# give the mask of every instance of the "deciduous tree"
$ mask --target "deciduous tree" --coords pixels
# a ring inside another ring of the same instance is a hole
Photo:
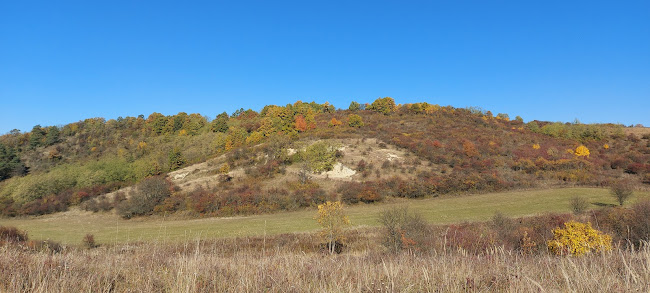
[[[352,114],[348,116],[348,124],[350,127],[354,127],[358,128],[364,126],[364,121],[363,123],[362,117],[356,114]]]
[[[331,254],[334,253],[337,246],[341,246],[342,241],[344,240],[343,233],[343,227],[350,225],[350,221],[343,211],[343,207],[340,201],[331,202],[327,201],[326,203],[318,205],[318,212],[314,219],[316,220],[322,228],[321,235],[325,241],[328,249]]]
[[[353,111],[357,111],[361,109],[361,105],[358,102],[352,101],[349,106],[348,110]]]
[[[305,119],[302,115],[299,115],[295,116],[295,126],[296,130],[302,132],[306,131],[307,127],[307,123]]]
[[[220,114],[212,121],[211,130],[214,132],[219,132],[223,133],[227,132],[229,128],[228,124],[228,120],[229,116],[226,112],[224,112]]]
[[[395,111],[396,107],[395,103],[393,99],[389,97],[384,97],[386,98],[380,98],[374,101],[367,109],[387,115]]]
[[[329,127],[334,127],[342,125],[342,122],[337,119],[333,117],[328,124]]]
[[[631,183],[627,181],[618,181],[611,186],[610,190],[611,194],[615,197],[620,206],[622,206],[632,195],[633,194],[633,190],[631,186]]]

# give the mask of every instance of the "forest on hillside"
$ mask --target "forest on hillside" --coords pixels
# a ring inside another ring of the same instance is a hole
[[[457,108],[426,103],[398,104],[391,98],[386,97],[367,104],[352,102],[347,109],[339,109],[328,103],[323,104],[298,102],[284,106],[267,105],[260,111],[241,109],[231,114],[221,113],[211,120],[199,114],[180,113],[168,116],[159,113],[114,119],[92,118],[62,126],[36,126],[29,132],[12,131],[0,137],[0,213],[4,216],[35,215],[63,211],[74,205],[93,211],[116,209],[124,217],[181,211],[189,211],[197,215],[225,215],[259,213],[313,206],[331,199],[338,199],[347,203],[374,202],[390,197],[417,198],[450,194],[475,193],[523,188],[572,185],[607,186],[620,182],[639,188],[647,188],[650,183],[650,133],[634,134],[622,125],[569,123],[534,121],[526,123],[518,116],[513,120],[506,114],[494,114],[479,108]],[[373,138],[380,142],[376,148],[396,147],[414,155],[399,163],[387,161],[372,165],[360,159],[353,167],[360,175],[354,180],[327,187],[310,175],[333,169],[334,163],[344,155],[332,141],[338,139],[362,141]],[[221,157],[213,172],[222,182],[219,188],[182,190],[164,175],[179,168]],[[108,198],[100,196],[128,186],[136,186],[131,193]],[[261,184],[279,176],[289,179],[280,187],[265,187]],[[287,177],[286,169],[301,166],[296,176]],[[236,179],[232,180],[234,170],[242,170]]]

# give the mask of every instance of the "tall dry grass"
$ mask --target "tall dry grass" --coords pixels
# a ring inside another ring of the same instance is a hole
[[[383,252],[372,243],[360,238],[344,254],[334,255],[319,252],[317,242],[313,235],[303,234],[269,238],[246,238],[166,244],[158,242],[111,246],[94,249],[69,248],[60,253],[38,252],[7,244],[0,248],[0,291],[7,292],[268,292],[481,292],[488,291],[511,292],[628,292],[632,291],[645,292],[650,288],[650,251],[647,247],[636,250],[615,250],[610,253],[579,257],[557,257],[546,254],[524,255],[496,247],[480,254],[471,254],[459,249],[448,249],[424,254],[410,253],[391,254]]]

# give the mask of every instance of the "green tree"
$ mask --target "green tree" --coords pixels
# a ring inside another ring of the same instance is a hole
[[[496,117],[503,120],[508,121],[510,120],[509,115],[506,113],[498,113]]]
[[[43,142],[45,136],[45,132],[40,125],[35,125],[37,126],[34,126],[30,134],[29,145],[33,148],[41,146]]]
[[[188,115],[185,125],[184,124],[183,129],[187,131],[188,134],[193,136],[199,134],[200,130],[207,124],[207,121],[205,117],[199,114],[195,113]]]
[[[178,114],[173,116],[172,124],[173,128],[172,131],[177,131],[181,130],[189,119],[188,114],[184,112],[179,112]]]
[[[174,170],[178,169],[183,166],[186,162],[180,150],[180,148],[176,147],[170,151],[168,156],[169,162],[170,170]]]
[[[305,158],[308,163],[310,168],[312,172],[319,173],[325,171],[333,170],[332,169],[336,159],[336,148],[330,144],[324,141],[319,141],[307,147],[305,153]]]
[[[357,111],[361,109],[361,105],[357,102],[356,101],[352,101],[349,106],[348,110],[353,111]]]
[[[24,175],[27,170],[20,160],[20,159],[16,154],[15,149],[0,143],[0,181],[7,179],[14,176],[20,175]]]
[[[45,140],[45,146],[50,146],[55,144],[59,142],[60,141],[59,136],[60,136],[60,132],[59,128],[55,126],[48,127],[47,134]]]
[[[387,115],[395,111],[396,107],[395,103],[393,99],[389,97],[384,97],[386,98],[379,98],[372,103],[367,109]]]
[[[229,115],[225,112],[224,112],[220,114],[212,121],[211,126],[211,130],[214,132],[219,132],[223,133],[227,132],[229,128],[228,123]]]
[[[148,117],[147,122],[150,126],[152,130],[155,134],[163,134],[166,129],[169,119],[165,116],[159,113],[154,112]]]
[[[364,126],[364,121],[363,123],[362,117],[356,114],[352,114],[348,116],[348,125],[351,127],[360,127]]]

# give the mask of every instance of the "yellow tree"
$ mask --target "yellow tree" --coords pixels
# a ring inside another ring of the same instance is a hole
[[[323,229],[320,234],[326,242],[328,250],[332,254],[334,253],[336,246],[339,246],[343,239],[343,228],[351,223],[345,214],[344,215],[343,207],[340,201],[331,202],[327,201],[326,203],[318,205],[318,212],[314,219],[316,220]]]

